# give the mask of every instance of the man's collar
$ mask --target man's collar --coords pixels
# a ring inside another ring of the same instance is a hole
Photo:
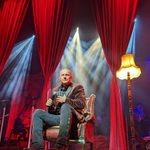
[[[65,85],[61,84],[61,87],[67,88],[72,85],[72,82],[68,83],[70,84]]]

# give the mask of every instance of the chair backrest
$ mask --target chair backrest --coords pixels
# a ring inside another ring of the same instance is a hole
[[[93,118],[94,116],[95,118],[94,113],[94,107],[96,96],[97,95],[91,94],[89,98],[86,98],[86,107],[84,111],[84,113],[88,113],[90,115],[90,119],[89,117],[87,121]]]

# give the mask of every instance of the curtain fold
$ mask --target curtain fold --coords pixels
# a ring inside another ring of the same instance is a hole
[[[24,17],[26,13],[28,6],[30,0],[5,0],[0,3],[0,74],[2,73],[4,66],[10,54],[16,39],[19,32],[24,19]]]
[[[123,116],[120,91],[117,80],[115,75],[116,71],[120,66],[121,62],[121,57],[126,51],[130,38],[133,27],[138,1],[139,0],[91,0],[92,12],[93,12],[96,24],[101,40],[106,59],[112,73],[112,78],[110,86],[110,144],[109,149],[112,150],[126,150],[127,148],[127,143],[125,135]]]
[[[38,50],[40,58],[40,60],[43,72],[45,81],[44,82],[43,92],[42,93],[41,104],[38,104],[43,108],[45,108],[46,94],[47,91],[50,83],[49,83],[52,76],[61,58],[69,36],[71,30],[73,11],[73,5],[74,5],[73,1],[67,0],[44,0],[46,1],[40,0],[32,0],[33,11],[34,19],[35,30],[38,43]]]
[[[16,39],[19,32],[25,16],[29,5],[30,0],[5,0],[0,3],[0,74],[1,74],[3,70],[9,56],[12,50]],[[10,113],[8,121],[6,133],[5,137],[8,138],[9,138],[10,133],[13,126],[12,120],[11,120],[14,115]],[[11,105],[12,107],[12,102]]]

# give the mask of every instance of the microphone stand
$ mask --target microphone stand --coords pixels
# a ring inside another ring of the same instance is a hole
[[[1,103],[4,103],[2,117],[2,119],[0,131],[0,143],[2,139],[2,137],[3,129],[5,117],[6,115],[5,116],[6,110],[6,102],[9,100],[2,100]]]
[[[35,108],[35,102],[34,101],[36,100],[33,100],[33,102],[31,110],[31,119],[30,124],[29,135],[27,148],[29,149],[31,145],[31,141],[32,129],[33,119],[33,115]]]

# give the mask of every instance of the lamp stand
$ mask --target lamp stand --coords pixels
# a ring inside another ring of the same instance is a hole
[[[130,73],[128,71],[127,75],[128,79],[127,77],[128,89],[128,95],[129,109],[129,115],[130,123],[131,137],[131,150],[136,150],[136,141],[135,126],[133,114],[133,102],[132,98],[131,85]]]

